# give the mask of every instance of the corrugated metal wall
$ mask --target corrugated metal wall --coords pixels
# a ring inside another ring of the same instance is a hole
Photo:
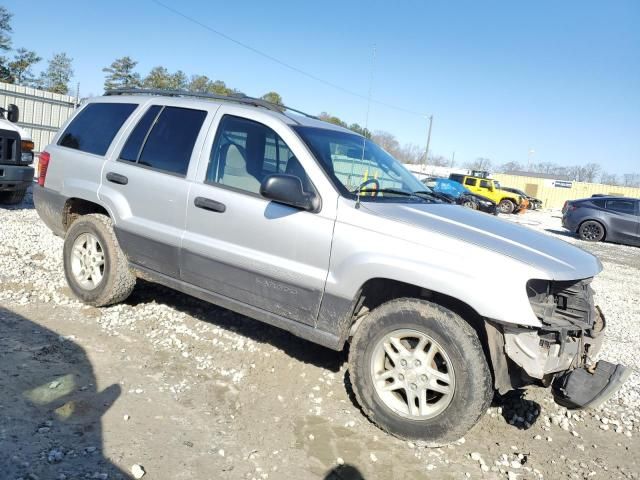
[[[492,177],[500,182],[502,186],[515,188],[519,188],[529,194],[538,198],[543,201],[545,208],[550,208],[554,209],[561,208],[566,200],[572,200],[580,198],[585,198],[597,193],[614,195],[637,198],[640,198],[640,188],[625,187],[601,184],[581,182],[559,182],[549,179],[543,179],[534,177],[499,174],[493,174]],[[571,185],[567,188],[567,184]]]
[[[35,144],[35,151],[40,152],[51,140],[58,130],[73,112],[77,103],[77,99],[71,96],[57,94],[37,89],[0,82],[0,106],[5,108],[12,103],[18,105],[20,112],[20,117],[18,125],[30,133]]]

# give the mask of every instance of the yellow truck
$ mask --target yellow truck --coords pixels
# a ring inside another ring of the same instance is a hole
[[[498,181],[489,178],[470,175],[458,174],[450,174],[450,179],[460,183],[474,193],[494,201],[498,206],[499,212],[507,214],[514,213],[518,213],[520,210],[528,208],[523,197],[514,193],[501,189]]]

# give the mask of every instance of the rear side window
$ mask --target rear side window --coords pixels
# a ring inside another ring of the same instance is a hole
[[[86,106],[71,122],[59,140],[58,145],[77,150],[101,156],[105,155],[115,136],[125,122],[138,105],[125,103],[93,103]]]
[[[614,200],[606,200],[606,208],[617,212],[629,214],[635,214],[635,202],[632,200],[625,200],[618,199]]]
[[[490,182],[486,180],[481,180],[480,183],[480,187],[485,188],[489,188],[490,186]]]
[[[464,183],[465,183],[465,185],[475,186],[476,184],[476,179],[471,178],[467,178]]]
[[[165,107],[153,106],[147,111],[131,134],[121,153],[121,159],[131,161],[158,170],[182,176],[186,175],[189,163],[195,143],[207,114],[206,111],[175,107]]]
[[[160,106],[155,105],[150,107],[138,123],[130,135],[120,155],[119,159],[133,162],[137,162],[142,149],[142,146],[149,130],[161,110]]]

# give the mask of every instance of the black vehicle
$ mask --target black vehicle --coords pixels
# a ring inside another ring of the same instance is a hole
[[[500,188],[503,190],[520,195],[522,197],[528,200],[529,203],[527,208],[533,210],[542,208],[543,202],[539,199],[535,197],[531,196],[527,194],[523,191],[517,188],[507,187],[501,186]]]
[[[17,122],[19,117],[19,111],[16,105],[11,104],[5,109],[0,107],[0,204],[10,205],[20,203],[23,199],[29,186],[33,182],[34,170],[30,165],[33,161],[33,141],[21,138],[20,129],[13,124]]]
[[[453,180],[437,177],[428,177],[421,180],[424,184],[436,193],[447,200],[451,203],[455,203],[475,210],[479,210],[486,213],[497,215],[498,211],[496,203],[489,199],[471,192],[461,184]]]
[[[621,197],[594,197],[564,202],[562,222],[563,227],[575,233],[582,239],[588,241],[607,241],[640,246],[640,199]]]

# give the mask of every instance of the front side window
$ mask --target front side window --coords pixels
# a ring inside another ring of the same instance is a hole
[[[119,103],[91,103],[81,110],[71,122],[60,138],[58,145],[88,153],[102,156],[105,155],[114,138],[124,123],[139,104]]]
[[[355,134],[332,129],[302,126],[295,126],[295,130],[310,149],[322,167],[342,194],[350,198],[355,198],[359,194],[361,200],[372,201],[433,201],[433,195],[428,188],[399,162],[381,148],[371,141]],[[415,193],[426,194],[426,198],[421,198]]]
[[[130,135],[120,155],[120,159],[137,163],[141,165],[176,175],[185,176],[187,171],[194,146],[207,114],[206,111],[175,107],[152,106],[140,120]]]
[[[481,188],[485,188],[489,189],[491,185],[489,181],[485,180],[481,180],[480,182],[480,186]]]
[[[219,184],[255,194],[259,193],[261,184],[268,175],[278,173],[293,175],[301,179],[304,190],[308,192],[314,191],[303,168],[291,150],[273,130],[262,124],[246,119],[225,114],[221,121],[212,150],[206,178],[207,183]]]
[[[635,202],[632,200],[623,200],[618,199],[614,200],[606,200],[606,208],[617,212],[629,214],[635,214]]]

